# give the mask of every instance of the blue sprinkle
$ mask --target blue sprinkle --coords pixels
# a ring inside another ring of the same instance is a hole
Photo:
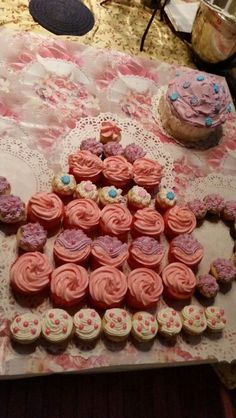
[[[171,191],[167,193],[166,196],[169,200],[174,200],[175,196],[175,194]]]
[[[189,88],[191,83],[186,81],[183,83],[183,88],[185,89]]]
[[[207,117],[205,120],[205,125],[208,127],[212,126],[213,120],[211,117]]]
[[[109,197],[114,198],[117,196],[117,191],[115,189],[111,189],[111,191],[110,189],[108,193]]]
[[[197,77],[197,81],[202,81],[206,78],[202,75],[198,75]]]
[[[227,107],[227,112],[230,113],[232,112],[232,106],[230,103]]]
[[[176,77],[178,77],[182,74],[180,72],[176,72],[175,76],[176,74]]]
[[[68,175],[63,175],[61,178],[62,183],[65,185],[71,184],[70,183],[70,176]]]
[[[220,86],[218,84],[214,84],[214,91],[215,93],[219,93],[220,89]]]
[[[170,95],[170,99],[173,101],[176,101],[178,98],[178,93],[175,92]]]
[[[192,96],[190,100],[190,104],[193,105],[193,106],[198,104],[198,102],[199,102],[197,97],[196,96]]]

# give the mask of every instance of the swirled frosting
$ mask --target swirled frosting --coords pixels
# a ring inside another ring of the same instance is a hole
[[[148,267],[153,268],[160,263],[164,256],[164,247],[158,241],[151,237],[142,236],[144,237],[139,237],[132,241],[129,251],[133,259],[140,265]]]
[[[86,270],[82,267],[72,263],[67,263],[57,268],[52,272],[50,285],[51,291],[53,298],[57,304],[63,306],[73,305],[80,302],[86,295],[89,281],[88,275]]]
[[[197,220],[198,219],[203,219],[205,216],[207,212],[207,208],[206,204],[203,200],[199,199],[195,199],[190,202],[188,202],[188,206],[189,208],[194,214]]]
[[[158,324],[154,316],[147,312],[139,311],[141,312],[137,312],[133,315],[132,322],[132,329],[131,331],[134,337],[138,339],[140,341],[149,341],[153,339],[156,335],[158,331]]]
[[[36,293],[42,290],[49,285],[52,268],[46,255],[39,252],[29,252],[20,256],[15,262],[12,266],[10,272],[10,279],[12,286],[21,292],[27,294]]]
[[[204,274],[197,277],[197,288],[200,293],[204,296],[210,298],[214,298],[217,294],[219,290],[219,286],[214,276],[213,276],[209,274]]]
[[[27,224],[20,227],[17,233],[18,243],[19,247],[27,251],[34,251],[41,250],[44,246],[46,244],[47,238],[47,231],[38,223],[27,223]]]
[[[122,243],[117,237],[107,236],[101,236],[93,241],[92,248],[91,252],[93,257],[98,261],[100,265],[107,265],[115,267],[118,267],[124,263],[128,256],[128,246],[126,243]]]
[[[87,139],[82,141],[80,147],[81,150],[85,150],[89,151],[93,154],[97,155],[99,157],[102,155],[103,151],[103,144],[95,139],[96,138],[89,138]]]
[[[210,194],[204,197],[204,201],[207,207],[207,209],[210,213],[215,214],[220,214],[220,212],[224,209],[225,205],[225,201],[223,197],[221,195],[212,193],[214,194]]]
[[[65,310],[61,309],[49,309],[44,315],[42,321],[42,333],[45,338],[50,342],[55,343],[59,343],[64,341],[68,339],[71,334],[73,327],[73,321],[71,317]]]
[[[127,338],[131,330],[132,326],[131,318],[128,312],[123,309],[118,308],[114,308],[112,309],[108,309],[105,313],[103,319],[103,329],[106,335],[111,338],[116,338],[120,339]]]
[[[224,283],[228,283],[235,279],[236,275],[236,269],[233,265],[231,261],[223,258],[218,258],[212,263],[211,268],[211,272],[216,279],[220,282]]]
[[[119,306],[123,301],[127,291],[127,280],[125,275],[121,271],[116,268],[109,266],[102,266],[92,272],[90,276],[89,287],[89,292],[92,299],[94,303],[100,307],[105,309]]]
[[[101,213],[100,224],[104,232],[111,235],[118,236],[126,233],[130,231],[132,220],[132,216],[128,209],[124,206],[119,204],[108,204],[102,209]]]
[[[121,139],[121,128],[120,128],[114,123],[110,121],[105,121],[101,123],[100,133],[101,139],[101,141],[105,143],[109,141],[119,142]]]
[[[196,218],[192,211],[186,206],[175,205],[173,208],[171,208],[165,213],[164,218],[166,226],[166,233],[170,233],[172,235],[177,235],[186,233],[190,233],[195,229],[196,225]]]
[[[77,337],[84,341],[91,341],[97,338],[99,335],[101,331],[101,319],[97,312],[93,309],[88,308],[86,309],[82,309],[77,312],[74,316],[73,320],[75,328],[75,332]]]
[[[179,334],[182,328],[182,321],[180,316],[177,311],[172,308],[168,307],[161,309],[157,314],[157,319],[159,327],[159,330],[162,334],[170,337],[175,336]]]
[[[154,209],[148,207],[143,209],[137,210],[138,211],[134,214],[133,225],[134,230],[140,234],[145,236],[146,235],[154,237],[159,236],[164,230],[164,221],[161,215]]]
[[[236,201],[227,201],[226,200],[225,205],[223,212],[226,219],[227,217],[227,220],[234,221],[236,220]]]
[[[114,203],[124,203],[125,201],[124,196],[122,196],[122,189],[117,189],[116,187],[112,186],[107,186],[100,189],[99,190],[99,198],[102,205],[104,205]]]
[[[221,307],[214,306],[212,307],[207,307],[205,311],[205,313],[207,324],[208,329],[213,332],[220,332],[225,328],[226,324],[227,321],[226,321],[224,309],[219,308]]]
[[[134,186],[129,190],[128,195],[128,200],[130,204],[135,206],[140,209],[141,209],[150,205],[151,201],[151,195],[142,187],[138,186]]]
[[[83,150],[69,156],[68,160],[70,173],[74,175],[77,181],[81,181],[96,178],[99,176],[102,171],[103,167],[103,163],[100,158],[93,154],[89,151]]]
[[[10,184],[6,178],[2,176],[0,176],[0,195],[6,195],[10,194],[11,188]]]
[[[111,141],[105,144],[104,143],[103,149],[105,157],[107,157],[121,155],[123,154],[123,148],[121,144],[120,143]]]
[[[88,180],[89,181],[83,181],[78,184],[75,191],[75,197],[80,198],[87,198],[93,200],[98,203],[98,191],[96,185],[92,183],[92,182]]]
[[[63,231],[56,239],[53,250],[56,257],[64,262],[69,263],[78,263],[86,260],[90,253],[92,241],[83,231],[74,229],[69,229]]]
[[[163,210],[173,207],[176,203],[177,199],[175,194],[173,190],[171,189],[163,188],[157,193],[156,197],[156,201],[157,207]]]
[[[146,158],[139,158],[134,162],[133,167],[133,173],[134,181],[137,185],[145,187],[153,187],[157,186],[160,182],[163,174],[163,167],[157,162],[153,160]]]
[[[128,145],[127,145],[124,150],[124,156],[130,163],[134,163],[138,158],[141,158],[145,156],[146,155],[146,151],[140,146],[138,144],[132,143]]]
[[[224,86],[220,84],[216,78],[211,75],[194,71],[186,71],[181,76],[177,77],[169,83],[166,95],[166,99],[168,102],[173,113],[178,116],[179,119],[194,126],[200,127],[204,126],[211,127],[216,127],[226,121],[227,109],[229,102],[229,98],[225,90]]]
[[[34,341],[40,336],[41,332],[41,320],[39,316],[30,312],[28,312],[16,316],[12,322],[10,326],[10,330],[12,338],[16,341],[23,344],[30,343]]]
[[[181,234],[173,239],[171,242],[169,251],[171,256],[175,258],[176,260],[181,262],[189,266],[194,266],[199,263],[202,259],[204,254],[203,246],[190,234]]]
[[[161,277],[155,272],[153,270],[142,267],[131,271],[128,276],[128,290],[129,296],[128,300],[130,305],[135,308],[143,308],[145,309],[152,306],[156,304],[160,297],[163,291],[163,287]]]
[[[181,312],[182,314],[183,321],[183,325],[184,329],[192,334],[197,335],[198,335],[202,334],[207,327],[207,323],[205,315],[203,309],[195,305],[188,305],[183,308]]]
[[[104,161],[103,175],[107,181],[108,181],[115,185],[123,185],[125,184],[132,179],[133,173],[133,168],[131,164],[127,162],[127,161],[124,157],[117,155],[119,156],[115,156],[107,157]]]
[[[65,221],[68,226],[83,229],[81,230],[89,231],[93,229],[98,225],[100,217],[100,211],[97,205],[93,200],[89,199],[75,199],[68,204],[65,209]]]
[[[190,268],[183,264],[178,262],[172,263],[165,267],[162,272],[162,279],[165,286],[171,293],[172,297],[176,296],[184,299],[189,298],[192,294],[195,288],[196,284],[196,279],[193,273]]]
[[[22,220],[24,220],[26,215],[25,210],[25,205],[23,201],[17,196],[11,195],[0,195],[0,220],[5,223],[16,223]]]
[[[74,176],[70,174],[65,173],[61,173],[54,176],[52,182],[52,187],[54,192],[59,194],[62,195],[68,196],[73,194],[76,188],[76,182]]]
[[[43,224],[44,227],[49,228],[55,226],[55,223],[59,223],[63,216],[64,210],[64,206],[62,202],[58,196],[54,193],[38,193],[31,197],[28,203],[28,212],[29,218],[33,221],[37,221]]]

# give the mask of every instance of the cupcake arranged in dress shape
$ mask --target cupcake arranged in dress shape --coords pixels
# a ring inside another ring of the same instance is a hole
[[[72,318],[65,310],[61,309],[49,309],[44,315],[42,319],[42,334],[45,339],[49,342],[55,344],[59,344],[66,342],[72,334],[73,326],[73,322]]]
[[[219,286],[217,282],[215,277],[210,274],[204,274],[197,277],[197,289],[200,294],[205,297],[211,299],[211,298],[215,298],[219,290]]]
[[[138,186],[134,186],[129,190],[127,195],[128,205],[131,210],[135,210],[142,209],[149,206],[151,202],[151,195],[142,187]]]
[[[119,342],[123,341],[127,339],[130,333],[132,327],[132,323],[131,318],[128,312],[123,309],[117,308],[109,309],[105,311],[102,321],[103,331],[107,338],[115,342]]]
[[[81,198],[90,199],[98,203],[99,201],[97,186],[90,181],[89,180],[87,181],[83,181],[78,184],[77,184],[74,195],[77,198]]]
[[[205,311],[208,332],[209,331],[213,333],[218,333],[222,332],[226,325],[226,321],[224,309],[222,309],[217,306],[213,306],[211,307],[207,307]]]
[[[124,150],[121,144],[117,142],[112,141],[110,142],[109,142],[104,145],[103,146],[103,153],[105,157],[106,158],[111,156],[115,156],[122,155]]]
[[[162,212],[166,211],[168,209],[173,207],[176,203],[177,199],[175,194],[173,190],[172,189],[162,188],[157,194],[155,198],[155,204],[156,208]]]
[[[5,195],[9,195],[11,192],[11,186],[7,179],[8,178],[6,178],[2,176],[0,176],[0,196]]]
[[[27,209],[28,217],[31,222],[38,222],[47,230],[54,229],[60,225],[63,218],[64,212],[64,206],[60,198],[54,193],[46,193],[40,192],[31,197],[28,203]]]
[[[146,158],[143,157],[136,160],[133,165],[133,178],[135,183],[139,186],[144,187],[147,191],[152,191],[159,185],[163,175],[163,167],[157,162],[153,160]]]
[[[133,164],[136,160],[140,158],[145,157],[146,153],[142,147],[134,143],[130,143],[132,144],[127,145],[124,150],[124,156],[127,160],[128,161]]]
[[[131,308],[138,309],[147,309],[155,307],[163,292],[163,287],[161,277],[157,273],[150,269],[142,267],[143,268],[138,268],[130,272],[128,276],[128,285],[127,302]]]
[[[191,268],[195,267],[200,263],[202,259],[204,254],[204,250],[202,245],[190,234],[181,234],[174,238],[171,242],[169,248],[169,258],[171,262],[175,262],[175,261],[183,263]]]
[[[210,272],[216,279],[218,283],[225,284],[229,283],[236,278],[236,269],[233,265],[231,261],[223,258],[218,258],[214,261],[213,261],[210,267]]]
[[[116,142],[120,142],[121,138],[121,128],[118,127],[114,122],[110,121],[105,121],[101,123],[100,134],[100,141],[102,144],[106,144],[106,143],[111,141]]]
[[[50,280],[51,278],[52,268],[46,255],[36,251],[34,252],[28,252],[20,256],[14,263],[11,268],[10,273],[10,282],[14,290],[20,293],[25,294],[35,294],[40,292],[49,286]]]
[[[206,318],[204,313],[204,309],[201,308],[195,305],[188,305],[183,308],[181,312],[183,320],[183,327],[184,331],[190,335],[196,336],[200,335],[204,332],[207,327],[207,323]]]
[[[188,202],[188,205],[189,209],[193,212],[197,220],[201,220],[204,219],[207,213],[207,206],[205,202],[203,200],[199,199],[195,199],[190,202]]]
[[[136,237],[141,236],[150,236],[157,239],[164,230],[164,221],[160,213],[159,213],[154,209],[148,207],[148,208],[141,209],[136,212],[133,217],[132,231],[132,235]]]
[[[178,262],[172,263],[168,265],[163,269],[162,274],[162,278],[166,295],[173,299],[179,300],[183,300],[191,298],[194,292],[196,285],[196,280],[195,276],[190,268],[183,264]]]
[[[102,325],[101,319],[99,315],[94,309],[88,308],[80,309],[74,316],[73,320],[75,331],[75,336],[84,342],[90,342],[90,343],[94,341],[98,338],[101,333]]]
[[[70,174],[65,173],[61,173],[59,174],[54,176],[52,182],[52,190],[57,194],[63,197],[64,196],[72,196],[75,191],[76,187],[76,182],[74,176]]]
[[[89,151],[83,150],[84,151],[79,151],[74,154],[70,155],[68,159],[69,168],[69,172],[74,176],[77,182],[80,182],[85,180],[89,180],[95,183],[100,179],[103,168],[103,163],[101,159]]]
[[[89,280],[87,271],[81,266],[71,263],[67,263],[55,269],[52,273],[50,286],[52,299],[57,306],[70,306],[81,303],[82,300],[86,297],[87,293]]]
[[[112,186],[107,186],[100,189],[99,190],[99,199],[100,203],[102,206],[106,206],[107,204],[118,203],[125,203],[125,199],[123,195],[122,197],[122,189],[117,189],[116,187]]]
[[[114,156],[106,158],[103,163],[104,163],[103,172],[104,183],[108,185],[113,185],[116,187],[121,187],[121,188],[125,187],[129,184],[132,179],[133,175],[133,168],[131,164],[122,156],[117,155],[119,156]]]
[[[94,306],[98,308],[105,309],[116,307],[120,307],[124,303],[124,299],[127,291],[127,280],[125,275],[121,271],[114,267],[108,266],[103,266],[93,271],[90,276],[89,287],[89,292],[91,301]]]
[[[185,146],[196,146],[200,143],[205,140],[221,126],[226,120],[227,114],[230,110],[229,101],[229,97],[225,90],[224,86],[220,84],[214,76],[204,73],[192,70],[188,70],[170,82],[167,91],[161,98],[159,106],[159,111],[163,125],[170,134]]]
[[[97,205],[93,200],[89,199],[75,199],[68,204],[65,209],[65,213],[64,224],[66,228],[74,228],[81,229],[87,233],[90,233],[95,230],[99,223],[100,215],[100,211]]]
[[[122,240],[125,240],[129,231],[130,231],[132,222],[132,216],[128,209],[124,205],[118,204],[109,204],[104,207],[101,212],[100,223],[101,232],[105,235],[109,235],[118,237]]]
[[[106,236],[101,236],[95,239],[92,244],[91,255],[92,255],[93,267],[95,268],[103,266],[110,266],[118,268],[122,267],[122,266],[128,257],[128,245],[125,243],[123,243],[116,237],[105,235]]]
[[[89,138],[87,139],[82,141],[80,146],[80,150],[84,150],[89,151],[93,154],[99,157],[101,157],[103,153],[103,144],[95,139],[96,138]]]
[[[6,195],[6,194],[0,196],[0,221],[7,224],[14,224],[25,220],[26,218],[26,210],[24,202],[17,196],[11,195]]]
[[[53,253],[55,260],[57,264],[69,263],[80,264],[86,263],[90,255],[91,249],[92,240],[81,230],[71,229],[67,229],[60,233],[56,239],[54,243]]]
[[[16,316],[11,323],[10,328],[11,338],[16,342],[20,344],[29,344],[33,343],[40,337],[41,331],[41,320],[39,316],[30,312],[28,312]]]
[[[222,212],[222,216],[225,221],[229,221],[233,222],[236,221],[236,201],[226,201],[225,204],[224,208]]]
[[[225,202],[224,198],[221,195],[217,194],[210,194],[204,197],[204,201],[206,205],[208,213],[209,213],[212,215],[216,215],[220,216],[220,214],[223,210],[225,206]]]
[[[165,212],[164,217],[165,227],[165,231],[166,235],[170,237],[174,237],[181,234],[188,233],[190,234],[195,229],[196,225],[196,218],[193,212],[186,206],[175,205],[173,208],[171,208]]]
[[[25,251],[42,251],[46,243],[47,239],[47,231],[38,223],[27,223],[27,224],[20,227],[17,232],[16,238],[18,247]]]
[[[153,315],[147,312],[139,311],[141,312],[137,312],[133,315],[132,322],[132,326],[131,333],[132,335],[137,341],[142,343],[149,342],[154,339],[158,331],[158,325],[157,321]]]
[[[163,258],[165,253],[164,248],[158,241],[151,237],[142,236],[144,237],[139,237],[132,241],[130,245],[128,262],[131,267],[135,269],[139,267],[143,267],[155,269],[158,268]]]
[[[171,339],[176,337],[180,332],[182,328],[182,320],[178,312],[172,308],[168,307],[161,309],[157,314],[157,320],[160,334],[166,337]]]

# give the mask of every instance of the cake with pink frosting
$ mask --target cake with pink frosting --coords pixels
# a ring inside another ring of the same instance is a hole
[[[106,265],[118,268],[122,266],[128,257],[128,245],[125,243],[123,243],[116,237],[106,235],[98,237],[93,241],[91,253],[92,256],[93,266],[95,268]]]
[[[101,123],[100,134],[100,139],[101,143],[105,144],[108,142],[112,141],[116,142],[120,142],[121,138],[121,128],[118,127],[114,122],[110,121],[105,121]]]
[[[226,201],[225,204],[225,206],[222,213],[222,216],[225,221],[236,221],[236,201]]]
[[[158,241],[151,237],[146,236],[142,236],[137,238],[131,242],[129,250],[129,256],[128,261],[129,265],[133,268],[143,267],[155,269],[159,266],[163,258],[165,253],[163,245]]]
[[[92,241],[82,230],[76,229],[66,229],[58,235],[55,241],[53,250],[54,258],[57,264],[70,263],[80,264],[84,264],[88,259],[90,254]]]
[[[47,239],[47,231],[38,223],[27,223],[26,225],[22,225],[18,230],[16,236],[18,247],[25,251],[41,251],[46,243]]]
[[[146,151],[140,146],[134,143],[130,143],[132,144],[127,145],[124,150],[124,156],[130,163],[134,163],[138,158],[141,158],[145,156],[146,155]]]
[[[216,260],[212,262],[210,269],[210,273],[215,277],[218,282],[224,284],[229,283],[236,278],[236,269],[233,265],[232,262],[226,259],[222,258],[217,258]]]
[[[82,141],[80,147],[81,150],[85,150],[89,151],[93,154],[99,157],[101,157],[103,152],[103,144],[95,139],[96,138],[89,138],[87,139]]]
[[[25,220],[26,218],[26,210],[24,202],[17,196],[11,195],[1,195],[0,198],[0,221],[4,223],[11,224],[17,223]]]
[[[172,80],[169,84],[166,93],[164,93],[160,100],[159,109],[163,126],[168,130],[173,137],[187,146],[195,144],[197,145],[199,141],[204,141],[226,121],[227,115],[231,110],[230,99],[223,85],[212,75],[192,70],[188,70]]]
[[[204,250],[203,247],[192,234],[180,234],[171,241],[169,248],[169,260],[172,262],[180,262],[192,268],[196,267],[202,259],[204,254]]]
[[[122,155],[124,150],[123,149],[122,145],[120,143],[113,141],[111,141],[103,145],[103,152],[105,157],[115,156]]]
[[[130,307],[136,309],[144,309],[144,310],[155,307],[162,294],[163,290],[163,286],[161,277],[157,274],[154,270],[143,267],[131,271],[128,276],[128,283],[127,302]]]
[[[207,298],[215,298],[219,290],[219,286],[215,278],[215,277],[210,274],[204,274],[197,277],[197,289],[200,294]]]
[[[190,202],[188,202],[188,206],[189,208],[194,214],[197,220],[201,220],[205,217],[207,212],[207,208],[206,204],[203,200],[199,199],[195,199]]]
[[[207,209],[208,212],[213,215],[218,215],[218,217],[223,210],[225,206],[225,202],[224,198],[220,195],[216,193],[212,193],[204,197],[204,201],[206,205]]]

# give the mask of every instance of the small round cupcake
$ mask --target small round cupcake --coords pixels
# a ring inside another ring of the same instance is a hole
[[[133,217],[132,231],[132,235],[136,237],[141,236],[150,236],[157,239],[164,230],[164,221],[160,213],[159,213],[154,209],[148,207],[148,208],[141,209],[136,212]]]
[[[42,251],[45,244],[46,244],[47,238],[47,231],[38,223],[27,223],[27,224],[20,227],[17,232],[16,238],[18,247],[25,251],[31,251],[29,252],[38,251]]]
[[[141,312],[137,312],[133,315],[132,322],[132,326],[131,333],[134,338],[139,342],[143,343],[144,342],[148,342],[154,339],[158,331],[158,325],[157,321],[153,315],[147,312],[139,311]]]
[[[55,344],[59,344],[68,340],[72,333],[73,327],[73,322],[72,318],[65,310],[61,309],[51,309],[44,313],[42,320],[42,334],[45,339],[49,342]]]
[[[155,198],[155,204],[156,208],[162,212],[166,211],[168,209],[173,207],[176,203],[177,199],[175,194],[173,190],[172,189],[162,188],[157,194]]]
[[[106,159],[108,157],[122,155],[124,150],[121,144],[113,141],[106,143],[103,147],[103,153]]]
[[[29,344],[33,343],[40,337],[41,331],[41,320],[39,316],[30,312],[28,312],[16,316],[10,325],[10,329],[11,337],[15,342],[22,344]]]
[[[151,202],[151,195],[142,187],[138,186],[134,186],[129,190],[127,195],[128,205],[131,210],[135,210],[142,209],[149,206]]]
[[[86,297],[88,288],[89,279],[87,271],[82,267],[72,263],[67,263],[55,269],[52,273],[50,286],[52,299],[57,306],[66,306],[66,307],[81,303],[82,300]]]
[[[196,226],[196,218],[193,212],[186,206],[175,205],[173,208],[171,208],[165,212],[164,216],[165,228],[165,232],[168,237],[175,237],[181,234],[188,233],[188,234],[192,233]]]
[[[235,279],[236,275],[236,269],[233,265],[231,261],[223,258],[218,258],[214,261],[213,261],[210,267],[210,272],[216,279],[219,283],[224,284],[229,283]]]
[[[26,218],[26,210],[24,202],[17,196],[11,195],[1,195],[0,198],[0,221],[4,223],[11,224],[17,223],[25,220]]]
[[[116,204],[109,204],[104,207],[101,212],[100,223],[100,227],[103,234],[106,235],[116,236],[122,240],[125,240],[129,231],[130,231],[132,222],[132,216],[128,209],[124,205]]]
[[[215,277],[210,274],[204,274],[197,277],[197,289],[199,293],[203,296],[207,298],[215,298],[219,290],[219,286],[215,278]]]
[[[89,180],[87,181],[83,181],[79,183],[76,187],[74,195],[77,198],[81,198],[90,199],[96,202],[97,204],[99,201],[99,199],[97,186],[90,181]]]
[[[226,201],[225,204],[225,206],[222,212],[222,218],[226,221],[232,221],[232,222],[236,221],[236,201]]]
[[[193,200],[187,204],[189,208],[194,214],[197,220],[203,220],[207,213],[207,206],[205,202],[203,200],[199,199],[195,199]]]
[[[11,268],[10,273],[10,282],[14,290],[15,290],[23,294],[33,294],[38,293],[48,287],[51,279],[52,268],[46,255],[36,251],[34,252],[28,252],[20,256],[14,263]]]
[[[40,192],[31,197],[28,203],[27,209],[28,213],[28,217],[31,222],[38,222],[47,230],[53,229],[60,226],[64,213],[64,206],[60,198],[54,193],[46,193]]]
[[[218,215],[218,217],[223,210],[225,206],[225,201],[223,197],[221,195],[217,194],[210,194],[204,197],[204,201],[206,205],[208,213],[212,214],[213,215]]]
[[[101,159],[89,151],[83,150],[69,156],[68,161],[70,174],[74,175],[77,182],[80,182],[85,180],[89,180],[95,183],[100,179],[103,168],[103,163]]]
[[[163,269],[162,274],[162,279],[164,284],[165,292],[167,296],[173,299],[180,300],[185,300],[191,298],[194,292],[196,285],[196,280],[195,276],[190,268],[183,264],[178,262],[172,263],[168,265]]]
[[[145,157],[146,153],[142,147],[134,143],[131,143],[125,147],[123,155],[127,160],[128,161],[133,164],[136,160],[140,158]]]
[[[118,127],[114,122],[110,121],[105,121],[101,123],[100,134],[100,141],[102,144],[106,144],[106,143],[111,141],[116,142],[120,142],[121,138],[121,128]]]
[[[131,318],[128,312],[123,309],[117,308],[107,309],[103,317],[102,324],[104,333],[106,337],[112,341],[116,342],[120,342],[126,340],[131,332],[132,324]]]
[[[92,244],[91,255],[92,255],[93,267],[95,268],[103,266],[110,266],[114,267],[119,268],[124,264],[128,257],[128,244],[124,243],[115,237],[104,235],[106,236],[101,236],[95,239]]]
[[[125,203],[125,199],[123,195],[122,197],[122,189],[118,189],[114,186],[105,186],[107,187],[100,188],[98,193],[99,195],[99,199],[100,203],[103,207],[107,205],[107,204],[120,203]]]
[[[130,272],[128,276],[128,283],[127,302],[130,307],[137,309],[147,309],[155,307],[163,292],[163,287],[161,277],[157,273],[150,269],[142,267],[143,268],[138,268]]]
[[[149,190],[153,190],[156,186],[158,186],[162,178],[163,174],[163,167],[157,162],[153,160],[146,158],[139,158],[134,162],[133,167],[133,174],[134,182],[139,186],[143,187],[149,191]]]
[[[62,231],[55,240],[53,250],[54,258],[57,264],[69,263],[80,264],[86,263],[90,255],[91,249],[92,240],[81,230],[71,229]]]
[[[101,319],[98,313],[93,309],[88,308],[86,309],[81,309],[74,315],[73,320],[75,330],[75,334],[77,338],[84,342],[88,342],[90,343],[95,341],[99,337],[101,333],[102,325]]]
[[[200,263],[202,259],[204,254],[204,250],[202,245],[190,234],[181,234],[176,237],[170,242],[169,251],[169,260],[174,263],[175,261],[180,262],[192,268],[196,267]]]
[[[160,334],[166,337],[171,339],[175,337],[181,332],[182,326],[182,321],[180,316],[178,312],[172,308],[168,307],[161,309],[157,314],[157,321],[159,326],[159,330]]]
[[[204,309],[201,308],[195,305],[188,305],[183,308],[181,312],[183,320],[183,327],[184,331],[190,335],[196,336],[200,335],[204,332],[207,327],[207,323],[206,318],[204,313]]]
[[[82,141],[80,146],[80,150],[84,150],[89,151],[93,154],[99,157],[101,157],[103,152],[103,144],[95,139],[96,138],[89,138],[87,139]]]
[[[102,266],[91,273],[90,277],[89,286],[89,290],[91,301],[94,306],[98,308],[105,309],[119,307],[123,304],[124,300],[127,290],[127,280],[125,275],[121,271],[116,268],[109,266]]]
[[[151,237],[142,236],[144,237],[139,237],[132,241],[130,245],[128,262],[130,266],[134,269],[141,267],[156,269],[158,268],[163,258],[165,253],[164,248],[158,241]]]
[[[52,188],[53,192],[63,197],[66,196],[72,196],[75,191],[76,187],[76,182],[74,176],[70,174],[65,173],[61,173],[54,176],[52,182]]]
[[[226,325],[226,321],[224,309],[222,309],[216,306],[212,306],[214,307],[208,307],[205,309],[205,313],[207,324],[207,328],[209,332],[215,333],[222,332]]]
[[[109,185],[113,185],[117,187],[121,187],[122,188],[128,185],[132,179],[133,175],[133,168],[131,164],[123,157],[118,155],[118,156],[107,157],[104,161],[103,174],[103,176],[105,184]]]
[[[2,176],[0,176],[0,196],[5,195],[9,195],[11,192],[11,186],[7,179],[8,178],[6,178]]]
[[[81,229],[87,233],[90,233],[95,230],[99,223],[100,215],[100,211],[97,205],[93,200],[89,199],[75,199],[68,204],[65,209],[65,213],[64,224],[66,228],[74,228]]]

